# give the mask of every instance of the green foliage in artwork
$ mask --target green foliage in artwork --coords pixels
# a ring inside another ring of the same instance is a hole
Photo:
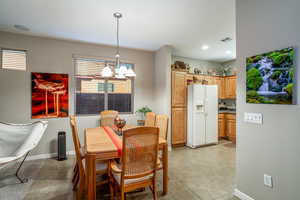
[[[247,89],[250,90],[256,90],[262,85],[263,81],[262,77],[258,69],[254,68],[253,68],[247,71]]]
[[[290,98],[291,96],[292,98],[293,92],[293,83],[289,83],[284,89],[284,91],[286,91]]]
[[[246,96],[247,94],[247,102],[250,103],[262,103],[264,100],[264,98],[258,94],[255,90],[248,90]]]
[[[291,68],[289,71],[289,77],[293,82],[294,78],[294,70],[295,72],[294,68]]]
[[[276,71],[269,77],[274,80],[275,80],[279,78],[281,73],[281,71]]]

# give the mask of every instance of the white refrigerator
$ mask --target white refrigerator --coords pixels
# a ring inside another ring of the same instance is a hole
[[[211,144],[218,144],[218,89],[217,85],[209,85],[193,84],[188,86],[188,100],[187,131],[187,146],[194,148],[204,145]]]

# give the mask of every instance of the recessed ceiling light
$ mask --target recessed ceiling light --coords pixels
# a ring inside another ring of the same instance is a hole
[[[200,48],[202,48],[202,50],[206,50],[210,47],[208,45],[204,45]]]
[[[18,29],[16,30],[25,31],[29,31],[31,30],[27,27],[23,25],[16,24],[15,26],[14,24],[14,28]]]
[[[226,54],[232,54],[232,51],[228,50],[227,49]]]

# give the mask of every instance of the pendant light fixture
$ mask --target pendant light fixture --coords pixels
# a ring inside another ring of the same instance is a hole
[[[109,78],[114,76],[116,78],[120,79],[124,79],[130,77],[135,77],[136,75],[132,68],[129,69],[128,70],[126,65],[122,65],[120,62],[120,58],[119,43],[119,21],[121,17],[122,19],[122,14],[118,12],[117,12],[112,15],[116,18],[117,22],[117,47],[115,57],[115,67],[113,71],[107,62],[106,66],[103,69],[101,73],[102,77]]]

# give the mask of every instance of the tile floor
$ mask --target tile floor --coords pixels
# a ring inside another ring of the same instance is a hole
[[[159,173],[158,182],[159,199],[170,200],[237,200],[232,194],[235,186],[235,146],[229,142],[222,141],[219,145],[200,148],[196,149],[182,148],[178,148],[169,153],[169,193],[165,196],[161,196],[162,188],[162,179],[161,172]],[[65,200],[74,199],[71,181],[74,161],[74,157],[69,157],[68,161],[63,161],[59,162],[54,159],[49,159],[30,161],[26,162],[21,172],[23,175],[29,177],[29,182],[24,184],[14,184],[18,181],[12,176],[5,176],[13,173],[17,166],[13,165],[0,169],[0,199],[7,200]],[[127,195],[127,200],[139,200],[152,199],[151,192],[147,189],[143,192],[133,193]],[[105,188],[100,188],[97,192],[97,199],[109,199],[109,196],[103,194],[108,190]]]

